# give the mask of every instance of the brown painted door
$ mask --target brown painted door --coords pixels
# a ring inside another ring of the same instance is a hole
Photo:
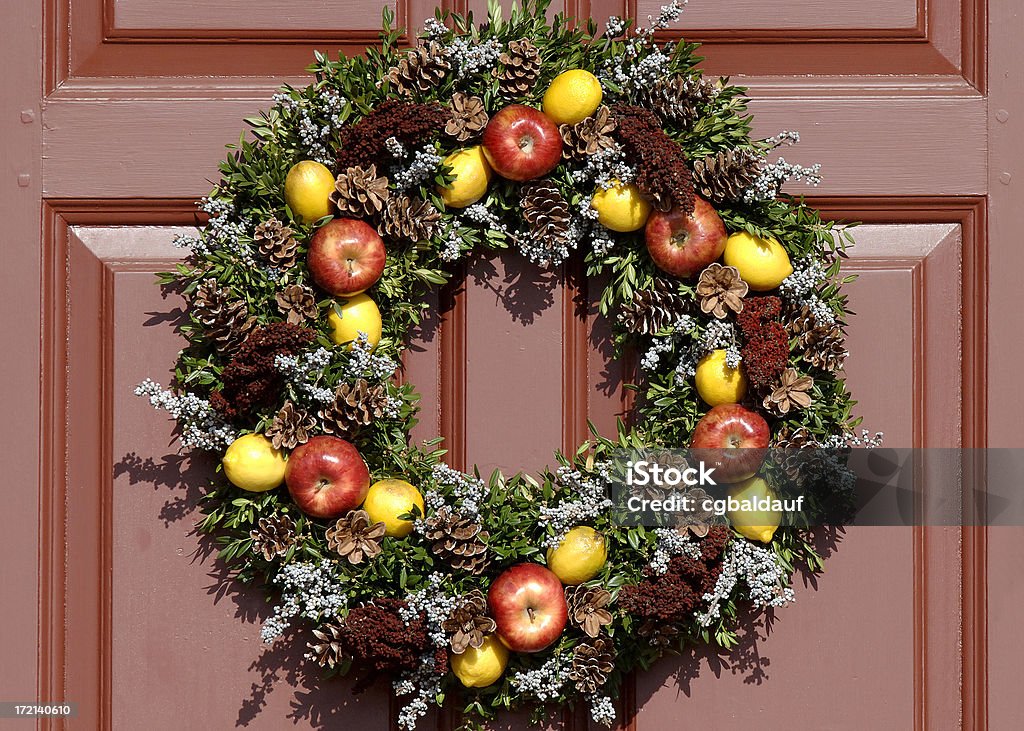
[[[172,327],[181,302],[156,290],[151,276],[177,258],[171,235],[193,222],[193,201],[207,191],[223,147],[283,80],[297,82],[314,48],[357,50],[373,39],[381,7],[361,0],[177,2],[146,0],[8,0],[5,4],[5,82],[2,124],[4,367],[5,504],[0,512],[1,700],[68,700],[80,704],[71,729],[391,728],[391,709],[384,689],[353,697],[344,682],[324,683],[300,669],[299,652],[263,651],[257,629],[267,612],[259,596],[226,582],[207,545],[191,534],[197,486],[212,465],[178,457],[166,423],[130,392],[144,376],[166,374],[179,345]],[[1013,197],[1020,184],[1024,122],[1015,4],[980,0],[695,0],[682,19],[687,38],[705,41],[708,71],[745,77],[761,135],[797,128],[805,141],[789,158],[822,162],[826,180],[812,195],[835,218],[865,221],[849,268],[862,276],[853,286],[849,378],[867,423],[895,446],[1024,446],[1017,372],[1022,353],[1016,297],[1024,213]],[[626,689],[622,714],[629,729],[1018,729],[1024,708],[1018,681],[1021,529],[859,529],[850,531],[817,584],[797,586],[798,601],[770,626],[754,625],[738,654],[665,660]],[[578,316],[575,302],[590,297],[575,268],[544,274],[511,256],[471,262],[435,340],[422,343],[408,367],[426,396],[421,436],[443,433],[460,464],[530,470],[549,463],[553,449],[578,443],[589,418],[608,431],[622,407],[616,364],[606,364],[601,322]],[[658,0],[565,0],[578,16],[654,15]],[[401,0],[397,18],[414,23],[429,14],[428,0]],[[585,720],[566,718],[551,725],[581,728]]]

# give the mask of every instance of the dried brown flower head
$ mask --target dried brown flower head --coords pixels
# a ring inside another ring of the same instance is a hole
[[[617,126],[614,135],[623,148],[627,159],[637,170],[636,182],[639,188],[654,201],[657,208],[664,211],[677,208],[686,213],[692,212],[694,204],[691,174],[682,147],[664,132],[656,115],[648,109],[632,105],[618,104],[611,107],[612,115]]]
[[[465,142],[482,133],[489,120],[483,100],[479,97],[465,94],[461,92],[454,92],[449,104],[450,116],[444,128],[445,134],[459,142]]]
[[[388,139],[393,138],[408,148],[424,145],[437,137],[447,122],[449,113],[443,106],[435,103],[422,104],[393,99],[380,104],[365,117],[342,128],[338,134],[336,169],[343,170],[357,166],[365,167],[371,164],[383,165],[393,158],[385,146]]]
[[[304,285],[292,284],[286,286],[276,294],[275,301],[279,310],[286,318],[287,322],[296,325],[300,325],[310,320],[317,319],[318,309],[315,294],[312,289]]]
[[[794,409],[804,409],[810,406],[813,401],[810,393],[814,382],[811,376],[801,376],[795,368],[787,368],[781,375],[779,384],[764,400],[764,408],[779,415],[785,415]]]
[[[696,287],[696,292],[700,300],[701,310],[706,314],[710,314],[719,319],[724,318],[729,310],[737,314],[743,310],[743,299],[749,291],[749,286],[741,278],[739,272],[735,267],[722,265],[716,262],[711,264],[701,272]]]
[[[612,621],[612,614],[607,608],[612,599],[611,593],[604,588],[581,586],[565,587],[565,593],[569,619],[570,623],[580,628],[590,637],[597,637],[604,626],[609,625]]]
[[[330,549],[354,565],[377,556],[381,552],[380,543],[385,534],[386,527],[383,522],[372,523],[366,510],[353,510],[337,520],[326,533],[327,544]]]
[[[442,624],[442,629],[450,635],[451,651],[455,654],[461,654],[470,648],[479,648],[483,643],[485,637],[496,630],[496,622],[487,615],[487,599],[480,590],[474,589],[460,598],[456,607]]]

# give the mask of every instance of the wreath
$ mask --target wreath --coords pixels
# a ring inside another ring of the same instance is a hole
[[[735,647],[741,610],[779,607],[792,600],[791,575],[822,568],[808,525],[780,525],[777,513],[757,513],[754,523],[697,510],[671,526],[624,525],[611,510],[612,464],[623,449],[658,455],[697,442],[717,418],[740,426],[759,447],[843,447],[859,443],[843,378],[845,305],[839,264],[850,235],[780,189],[790,179],[818,182],[818,170],[767,158],[797,134],[752,140],[743,88],[701,76],[695,44],[655,42],[682,9],[675,1],[642,28],[614,17],[603,27],[546,14],[547,0],[529,0],[505,17],[493,2],[485,23],[439,10],[406,50],[387,10],[378,46],[355,58],[316,56],[309,87],[284,87],[220,166],[221,180],[200,206],[208,218],[198,235],[178,238],[189,256],[159,281],[188,298],[185,339],[170,390],[148,379],[136,391],[176,418],[181,446],[222,454],[222,471],[202,499],[201,532],[213,535],[236,578],[264,586],[275,608],[261,630],[264,641],[301,637],[309,659],[330,674],[358,673],[363,685],[383,676],[405,700],[398,723],[407,730],[456,688],[469,716],[490,717],[501,708],[585,703],[594,721],[611,725],[618,686],[626,672],[697,643]],[[455,263],[472,251],[509,249],[546,268],[582,255],[589,277],[603,277],[598,311],[613,324],[618,357],[629,350],[640,355],[634,418],[611,435],[597,434],[540,476],[463,473],[446,464],[441,439],[412,444],[418,397],[412,385],[396,377],[412,330],[425,321],[427,292],[450,281]],[[767,469],[732,486],[747,496],[771,496],[773,477]]]

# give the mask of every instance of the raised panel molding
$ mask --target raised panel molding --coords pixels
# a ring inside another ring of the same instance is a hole
[[[194,205],[187,199],[120,201],[80,199],[50,201],[45,218],[45,334],[44,433],[52,435],[43,462],[41,574],[46,577],[40,607],[42,692],[48,697],[76,697],[95,728],[111,728],[111,530],[112,497],[110,471],[114,418],[110,374],[115,357],[113,309],[118,277],[167,268],[178,256],[167,243],[171,226],[188,226],[196,221]],[[960,328],[962,409],[954,413],[964,446],[984,445],[985,404],[984,289],[985,285],[984,198],[823,198],[812,201],[833,218],[881,223],[931,223],[910,236],[881,228],[865,229],[864,247],[850,265],[866,273],[890,271],[903,280],[918,304],[925,305],[930,291],[955,292],[963,304]],[[976,528],[918,529],[913,532],[913,726],[917,731],[942,725],[964,708],[973,708],[985,698],[985,530]],[[438,383],[436,399],[442,433],[452,440],[452,461],[466,462],[465,419],[445,417],[465,401],[466,295],[457,287],[441,294],[446,316],[438,346],[428,350],[418,371]],[[585,289],[570,266],[563,274],[563,361],[563,388],[582,392],[594,374],[587,341],[592,324],[571,305]],[[577,443],[590,411],[620,408],[621,404],[593,402],[588,398],[563,403],[563,447]],[[656,727],[644,722],[644,699],[627,683],[621,709],[625,729],[644,731]],[[957,314],[933,303],[940,312],[938,323],[914,316],[919,338],[928,342],[927,328],[950,326],[943,318]],[[913,442],[929,444],[952,433],[945,427],[933,431],[927,420]],[[931,378],[913,383],[915,410],[921,410]],[[565,728],[585,726],[581,716],[566,717]],[[138,227],[136,232],[119,228],[116,238],[103,235],[111,227]],[[948,421],[952,412],[943,408],[938,415]],[[74,368],[65,368],[74,347]],[[58,721],[43,728],[64,728]],[[956,691],[962,674],[963,695]]]

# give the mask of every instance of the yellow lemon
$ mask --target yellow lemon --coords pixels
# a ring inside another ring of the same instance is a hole
[[[415,505],[423,516],[425,509],[423,497],[418,489],[408,482],[400,479],[384,479],[373,484],[368,491],[363,506],[373,523],[381,522],[385,523],[385,531],[387,535],[400,538],[408,535],[413,530],[413,521],[403,520],[398,517],[412,512]]]
[[[724,253],[725,264],[736,268],[752,290],[765,291],[778,287],[786,277],[794,272],[787,251],[775,239],[763,239],[744,232],[737,232],[728,238]]]
[[[330,328],[330,336],[333,342],[340,345],[350,343],[356,339],[359,332],[365,333],[371,347],[376,347],[382,336],[382,321],[379,309],[375,302],[363,292],[348,298],[338,300],[332,308],[328,318],[328,324]]]
[[[264,492],[278,487],[284,481],[286,457],[262,434],[253,433],[239,437],[228,447],[222,460],[223,469],[230,482],[241,489],[254,492]]]
[[[617,183],[611,187],[598,189],[591,202],[592,207],[597,210],[599,222],[611,230],[622,232],[628,232],[637,230],[644,226],[652,210],[652,206],[642,195],[638,187],[633,184],[624,185]]]
[[[711,406],[730,403],[737,403],[744,398],[747,388],[747,380],[741,367],[731,368],[726,364],[726,350],[720,349],[713,351],[702,358],[697,367],[695,379],[697,391],[703,400]]]
[[[603,93],[599,80],[590,72],[577,69],[561,73],[554,79],[544,95],[542,102],[542,111],[557,124],[575,124],[593,114],[601,104]]]
[[[492,634],[484,638],[482,645],[478,648],[469,647],[461,654],[450,654],[449,658],[452,671],[466,687],[476,688],[489,686],[498,680],[505,670],[509,656],[509,651],[499,640],[496,635]]]
[[[292,166],[285,179],[285,200],[295,217],[302,222],[311,223],[331,213],[329,197],[335,187],[335,177],[328,168],[319,162],[304,160]]]
[[[781,511],[769,509],[765,510],[757,509],[755,510],[729,510],[728,516],[734,529],[746,538],[764,543],[770,543],[782,519]],[[729,497],[741,501],[777,500],[777,496],[763,478],[755,476],[731,486],[729,490]]]
[[[451,167],[454,178],[448,186],[439,187],[438,191],[447,206],[454,208],[463,208],[480,200],[486,192],[492,176],[492,171],[480,145],[456,151],[444,159],[443,164]]]
[[[607,545],[604,537],[590,526],[579,526],[569,531],[557,548],[547,550],[547,567],[566,585],[576,585],[589,580],[598,574],[604,565],[607,558]]]

